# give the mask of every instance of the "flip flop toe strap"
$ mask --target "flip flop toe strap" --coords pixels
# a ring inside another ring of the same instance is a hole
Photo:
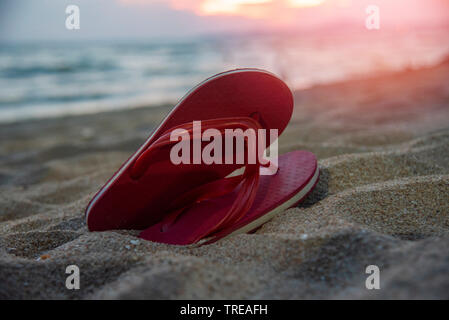
[[[172,133],[176,130],[183,130],[182,133],[189,141],[197,140],[201,141],[201,137],[195,137],[194,122],[189,122],[173,127],[166,131],[143,152],[137,159],[131,169],[130,174],[132,178],[136,180],[143,176],[151,163],[154,152],[168,146],[172,146],[178,143],[178,140],[172,140],[171,137]],[[249,117],[231,117],[229,118],[224,118],[207,120],[201,121],[201,134],[208,129],[214,129],[219,131],[223,135],[227,129],[240,129],[244,130],[249,129],[257,130],[262,128],[258,121]]]
[[[251,207],[257,192],[259,180],[259,165],[247,165],[243,174],[238,176],[220,179],[198,187],[178,198],[175,202],[181,202],[186,204],[173,210],[166,215],[161,223],[161,232],[166,232],[175,224],[177,220],[185,211],[189,209],[195,204],[222,196],[232,192],[238,187],[240,187],[229,210],[206,234],[198,235],[200,236],[191,243],[193,243],[218,231],[226,228],[238,222],[247,212]]]
[[[162,221],[160,223],[161,227],[160,232],[168,232],[172,226],[176,223],[180,216],[188,210],[194,205],[201,202],[227,195],[234,191],[239,187],[233,202],[230,208],[222,218],[206,233],[199,234],[191,243],[195,243],[203,238],[208,237],[219,231],[231,226],[236,223],[246,214],[253,204],[258,189],[260,165],[258,156],[255,164],[244,163],[245,170],[241,175],[223,178],[199,186],[181,195],[173,201]],[[131,171],[131,178],[138,179],[143,175],[151,163],[152,155],[163,147],[170,146],[175,144],[179,141],[171,141],[170,137],[172,132],[177,129],[184,129],[188,134],[189,140],[193,140],[197,138],[192,136],[193,130],[193,123],[187,123],[172,128],[164,133],[151,145],[142,153],[136,161]],[[222,135],[226,129],[252,129],[256,130],[262,128],[257,120],[249,117],[237,117],[233,118],[225,118],[202,121],[201,126],[202,132],[210,128],[218,129]],[[248,149],[248,143],[245,143],[245,148]],[[265,164],[262,166],[267,166],[270,164]]]

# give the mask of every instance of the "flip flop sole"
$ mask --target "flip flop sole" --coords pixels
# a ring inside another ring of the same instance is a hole
[[[272,218],[277,214],[293,206],[304,199],[316,184],[319,178],[319,171],[316,158],[310,151],[294,151],[280,156],[278,173],[272,176],[261,176],[257,193],[253,205],[246,215],[233,226],[217,232],[206,239],[201,240],[199,244],[209,243],[240,233],[248,232],[255,229]],[[140,236],[145,239],[152,241],[180,245],[194,244],[196,239],[204,238],[222,218],[228,212],[239,190],[235,190],[232,194],[200,203],[187,210],[178,219],[168,230],[162,231],[161,223],[156,224],[143,231]]]
[[[226,239],[235,235],[246,233],[250,233],[252,231],[257,229],[264,224],[272,219],[278,214],[301,203],[315,187],[319,179],[319,168],[317,167],[313,176],[309,182],[296,194],[291,198],[279,206],[267,213],[245,225],[241,227],[238,227],[231,232],[221,238],[213,237],[205,239],[198,244],[207,243],[212,243],[221,239]]]
[[[231,232],[221,238],[211,237],[212,238],[207,238],[199,242],[198,244],[208,243],[212,243],[222,239],[226,239],[238,234],[247,233],[257,229],[261,226],[269,221],[273,218],[280,213],[297,205],[303,201],[315,187],[318,182],[320,173],[318,166],[311,180],[303,187],[305,188],[301,190],[290,199],[285,202],[278,207],[265,214],[259,218],[250,222],[246,225],[238,228]]]
[[[129,158],[92,199],[87,208],[85,216],[87,225],[90,231],[100,231],[114,229],[142,229],[160,220],[167,204],[175,197],[197,186],[226,176],[236,169],[239,165],[224,165],[220,166],[198,165],[194,168],[190,166],[161,165],[163,158],[167,159],[167,154],[159,154],[160,163],[150,167],[142,178],[133,181],[129,173],[132,166],[137,158],[164,132],[172,127],[195,120],[203,120],[226,117],[249,116],[257,111],[261,118],[260,122],[265,129],[278,129],[280,135],[289,122],[293,108],[293,98],[290,90],[280,79],[268,72],[256,69],[240,69],[226,72],[216,75],[199,84],[183,97],[141,147]]]

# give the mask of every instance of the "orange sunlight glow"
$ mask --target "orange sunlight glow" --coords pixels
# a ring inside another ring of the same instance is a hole
[[[237,14],[244,6],[251,5],[255,5],[272,2],[270,0],[206,0],[201,4],[200,8],[200,12],[203,14]]]
[[[325,0],[289,0],[289,4],[293,7],[308,7],[317,6],[323,3],[324,3]]]
[[[117,0],[124,5],[142,5],[154,3],[168,3],[173,8],[179,10],[187,10],[192,11],[201,16],[220,15],[228,15],[245,17],[250,18],[265,18],[269,20],[275,15],[281,15],[284,19],[288,19],[293,10],[303,8],[318,6],[324,3],[327,0],[163,0]]]
[[[197,12],[202,15],[208,15],[227,14],[261,18],[269,16],[269,8],[277,7],[292,8],[299,8],[316,6],[322,4],[326,0],[204,0],[200,5]]]

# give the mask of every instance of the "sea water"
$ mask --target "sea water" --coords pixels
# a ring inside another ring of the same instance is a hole
[[[412,68],[435,64],[449,53],[448,30],[434,30],[424,32],[385,34],[381,32],[362,32],[358,34],[265,34],[209,36],[178,40],[94,41],[78,42],[0,43],[0,122],[9,122],[29,118],[52,117],[70,114],[92,113],[108,110],[176,103],[190,88],[211,75],[233,68],[250,67],[266,69],[278,75],[293,89],[304,88],[317,84],[337,81],[361,75]]]

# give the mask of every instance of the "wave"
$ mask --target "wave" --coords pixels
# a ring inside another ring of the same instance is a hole
[[[438,32],[430,36],[426,33],[405,37],[392,37],[360,38],[336,39],[332,36],[309,37],[273,36],[243,37],[213,37],[201,39],[156,41],[99,43],[85,42],[72,43],[0,45],[0,122],[47,115],[62,115],[68,113],[86,113],[119,108],[133,107],[135,100],[144,101],[146,105],[179,99],[192,87],[207,77],[226,70],[247,67],[266,69],[279,76],[293,89],[304,88],[323,83],[328,83],[386,71],[402,70],[408,66],[417,67],[435,64],[449,52],[449,44],[440,42],[444,34]]]
[[[87,72],[98,71],[102,72],[116,70],[117,66],[113,63],[107,62],[100,62],[102,63],[87,61],[80,61],[82,62],[66,63],[60,63],[52,65],[31,65],[27,66],[19,65],[11,66],[4,68],[0,70],[0,76],[8,78],[26,78],[39,75],[43,75],[50,74],[48,75],[61,74],[83,72]]]
[[[4,98],[0,97],[0,107],[16,107],[28,104],[51,103],[78,102],[93,100],[92,101],[103,99],[112,96],[108,93],[88,93],[84,94],[78,93],[72,94],[64,94],[52,96],[23,96],[11,98]]]

